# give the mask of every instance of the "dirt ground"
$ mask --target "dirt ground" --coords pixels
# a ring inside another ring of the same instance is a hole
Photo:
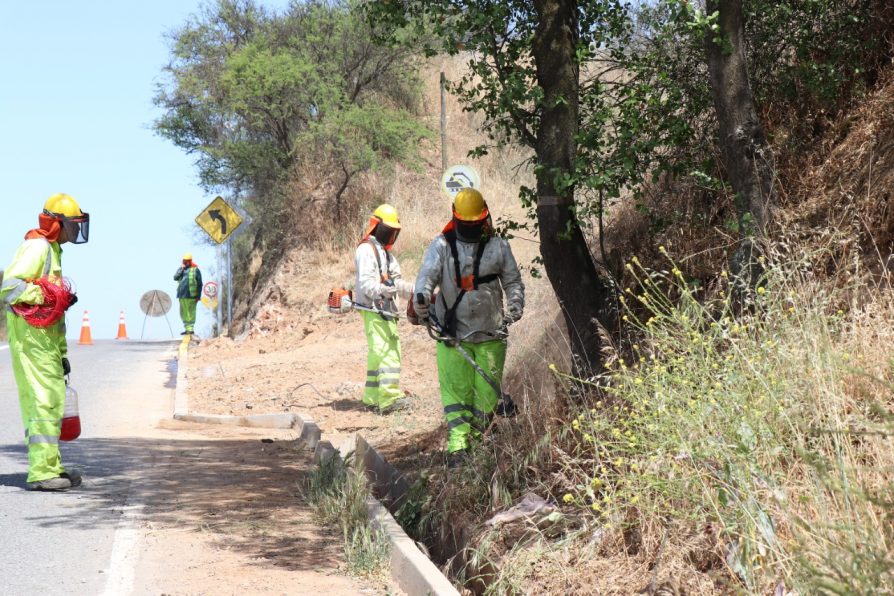
[[[219,338],[203,341],[197,349],[190,351],[189,376],[189,412],[234,415],[245,415],[288,412],[307,414],[318,424],[326,437],[336,442],[358,432],[374,445],[383,446],[393,442],[415,445],[424,452],[441,451],[447,433],[443,426],[435,360],[435,345],[422,327],[413,327],[403,320],[399,324],[402,347],[401,385],[410,400],[408,409],[384,415],[368,411],[361,402],[366,373],[366,342],[360,317],[356,314],[334,315],[321,306],[272,334],[254,333],[242,341]],[[270,311],[268,317],[286,317]]]
[[[156,460],[151,477],[142,487],[135,487],[136,497],[144,506],[137,522],[143,535],[134,581],[138,594],[190,595],[195,594],[394,594],[396,589],[383,577],[362,580],[349,577],[344,571],[342,536],[321,527],[300,495],[299,480],[311,467],[309,452],[297,449],[294,432],[253,429],[238,429],[167,421],[162,423]]]

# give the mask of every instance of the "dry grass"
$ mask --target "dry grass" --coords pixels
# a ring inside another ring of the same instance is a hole
[[[314,246],[294,246],[278,261],[276,271],[252,291],[252,305],[241,305],[248,319],[254,319],[266,312],[307,314],[307,309],[323,302],[330,288],[352,281],[354,248],[366,226],[371,212],[378,205],[386,201],[397,206],[403,229],[394,251],[406,278],[412,279],[418,270],[425,248],[451,218],[451,203],[440,191],[441,167],[440,138],[434,143],[427,143],[421,148],[423,163],[421,171],[398,165],[392,171],[364,174],[345,192],[343,220],[337,221],[327,200],[334,192],[333,182],[319,164],[310,165],[294,178],[292,195],[309,198],[303,203],[294,207],[298,221],[313,222]],[[516,167],[525,160],[526,154],[510,147],[475,161],[465,156],[483,140],[479,129],[480,117],[464,112],[455,98],[448,95],[447,104],[449,136],[448,151],[451,164],[466,163],[476,168],[482,180],[482,191],[496,220],[508,217],[522,219],[524,214],[518,200],[519,185],[533,183],[532,174],[524,169],[517,171]],[[432,59],[425,70],[423,92],[423,119],[432,130],[438,130],[440,118],[439,72],[444,71],[448,80],[457,78],[463,67],[462,58]],[[539,244],[533,239],[512,241],[513,249],[520,264],[529,263],[539,252]],[[296,281],[314,278],[313,289]],[[254,260],[261,263],[257,253]]]
[[[802,228],[806,234],[781,248],[791,260],[807,238],[811,258],[802,269],[777,269],[782,278],[770,291],[785,299],[770,310],[736,363],[750,384],[729,386],[727,426],[719,426],[700,408],[660,419],[662,434],[646,431],[650,449],[662,443],[666,448],[652,474],[642,474],[653,451],[613,452],[610,463],[625,454],[645,458],[640,468],[610,465],[599,498],[609,494],[617,505],[596,513],[585,487],[603,473],[591,451],[595,447],[570,423],[583,413],[591,435],[610,431],[618,418],[572,411],[549,365],[568,371],[568,346],[558,308],[547,281],[526,275],[528,303],[524,319],[512,329],[505,385],[525,411],[517,421],[495,425],[471,467],[450,477],[435,463],[423,483],[414,520],[419,537],[445,560],[466,545],[480,559],[494,562],[487,589],[493,592],[562,593],[629,593],[644,589],[667,594],[774,590],[776,582],[834,592],[849,575],[872,592],[872,569],[887,569],[890,519],[884,491],[891,488],[890,391],[891,360],[882,346],[891,345],[894,307],[882,288],[867,288],[867,267],[876,275],[883,271],[894,240],[894,216],[888,206],[894,184],[889,161],[894,158],[894,86],[890,81],[856,115],[841,123],[831,144],[818,151],[800,179],[791,173],[784,174],[786,205],[778,214],[781,227]],[[328,289],[353,277],[353,247],[374,205],[388,200],[399,209],[404,229],[395,251],[408,278],[416,273],[425,247],[449,218],[449,201],[439,193],[440,155],[437,147],[425,147],[422,172],[398,167],[394,172],[366,176],[350,195],[349,222],[320,226],[321,244],[289,254],[267,293],[275,307],[304,309],[322,302]],[[658,194],[648,199],[648,209],[672,222],[687,221],[691,213],[709,213],[698,226],[668,226],[657,233],[628,199],[611,208],[607,244],[615,262],[635,254],[646,264],[660,264],[659,243],[686,257],[678,263],[683,276],[717,284],[732,239],[723,226],[731,205],[705,206],[706,196],[688,188],[683,195]],[[575,520],[560,537],[538,536],[515,549],[487,551],[497,540],[472,528],[531,488],[560,501],[565,493],[573,496],[564,513]],[[531,173],[513,171],[526,154],[508,150],[472,163],[481,174],[484,193],[496,217],[524,217],[517,200],[519,184],[531,184]],[[687,455],[709,443],[737,442],[743,410],[754,428],[767,433],[754,466],[741,459],[742,477],[717,481],[719,454],[697,460]],[[482,140],[477,117],[468,114],[450,97],[450,163],[469,162],[463,155]],[[681,400],[714,382],[721,361],[678,361]],[[458,58],[431,62],[425,80],[425,113],[433,130],[438,124],[438,71],[453,79],[463,66]],[[771,388],[776,409],[758,416],[751,401],[767,376],[747,375],[755,360],[785,384]],[[780,542],[729,558],[731,544],[760,543],[763,514],[771,518]],[[619,398],[657,405],[655,394],[637,393],[636,375],[627,369],[611,382],[631,389]],[[737,510],[720,502],[722,486],[753,498]],[[514,240],[513,249],[522,264],[538,253],[536,242]],[[289,280],[311,277],[315,286],[289,290]],[[746,580],[730,565],[738,560],[753,574]],[[766,342],[782,342],[785,352],[767,351]],[[587,385],[572,382],[564,388],[578,392]],[[701,310],[703,326],[714,315]],[[792,316],[789,307],[809,305]],[[453,570],[470,575],[459,563]]]

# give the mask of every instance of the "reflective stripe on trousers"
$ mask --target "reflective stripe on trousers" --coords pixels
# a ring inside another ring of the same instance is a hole
[[[368,405],[376,406],[382,409],[387,408],[403,395],[399,387],[401,367],[401,351],[396,322],[384,320],[379,314],[361,311],[368,345],[367,364],[367,374],[362,402]]]
[[[470,440],[478,437],[489,421],[498,401],[498,395],[493,389],[474,369],[456,349],[439,343],[437,347],[437,361],[442,402],[449,432],[447,450],[451,452],[469,448]],[[489,341],[480,343],[462,342],[462,346],[481,368],[490,374],[498,383],[501,381],[507,345],[502,341]]]
[[[61,362],[62,349],[65,344],[63,326],[58,324],[45,328],[33,327],[12,312],[7,312],[7,321],[10,353],[12,357],[13,371],[18,389],[20,407],[28,451],[29,464],[27,482],[35,482],[56,477],[65,471],[62,465],[58,442],[65,399],[65,387]]]

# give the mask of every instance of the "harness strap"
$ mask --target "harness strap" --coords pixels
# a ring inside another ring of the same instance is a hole
[[[389,251],[385,248],[386,260],[386,269],[383,270],[380,256],[375,243],[371,238],[367,238],[366,242],[370,245],[376,260],[377,266],[380,276],[380,281],[383,283],[390,280],[390,266],[391,256]]]
[[[481,260],[490,237],[485,235],[477,244],[476,256],[473,262],[473,274],[470,283],[465,283],[462,276],[457,244],[457,236],[455,230],[451,230],[443,234],[450,248],[454,263],[455,281],[459,292],[452,306],[448,306],[442,291],[441,296],[445,311],[444,327],[448,335],[456,337],[456,311],[467,291],[477,290],[480,284],[489,283],[500,278],[498,274],[491,274],[484,276],[479,276]]]

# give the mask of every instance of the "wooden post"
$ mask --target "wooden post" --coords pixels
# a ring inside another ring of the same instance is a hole
[[[447,126],[446,103],[446,78],[443,70],[440,74],[440,91],[441,113],[440,117],[441,141],[442,173],[446,171],[448,167],[447,144]]]

